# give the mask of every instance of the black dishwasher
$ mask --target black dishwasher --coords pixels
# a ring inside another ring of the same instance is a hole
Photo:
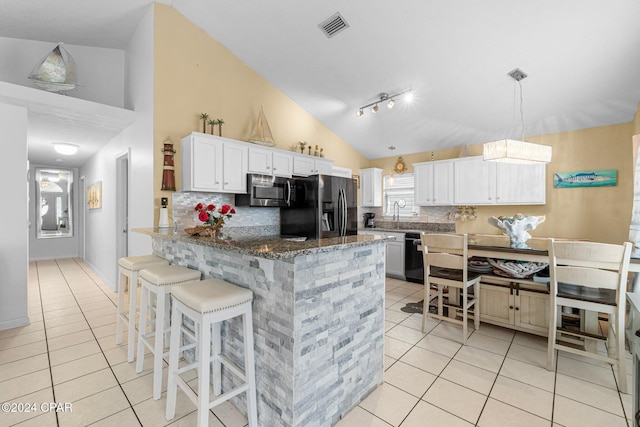
[[[407,281],[424,284],[424,275],[423,256],[422,252],[418,250],[418,246],[420,243],[420,233],[405,233],[405,277]]]

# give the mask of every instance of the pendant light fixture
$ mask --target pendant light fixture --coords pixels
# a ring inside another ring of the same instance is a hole
[[[552,147],[546,145],[536,144],[524,141],[525,128],[524,123],[523,96],[522,84],[521,81],[528,76],[521,69],[516,68],[507,74],[517,81],[520,89],[520,108],[522,131],[522,140],[504,139],[483,144],[483,160],[511,163],[529,164],[544,163],[548,163],[551,161]]]
[[[378,97],[379,99],[375,101],[361,107],[356,111],[356,116],[360,117],[364,114],[364,110],[369,107],[372,107],[371,112],[375,114],[379,111],[379,104],[386,103],[387,108],[391,109],[395,106],[396,102],[395,98],[401,95],[405,94],[405,102],[411,102],[412,98],[411,93],[412,89],[408,89],[390,96],[388,93],[384,92],[379,94]]]

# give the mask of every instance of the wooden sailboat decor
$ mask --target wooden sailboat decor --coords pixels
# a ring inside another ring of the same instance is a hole
[[[269,146],[274,146],[275,144],[270,128],[263,111],[262,106],[253,132],[249,142],[255,143],[260,145]]]
[[[38,62],[29,75],[28,78],[34,81],[37,86],[48,91],[56,92],[70,90],[75,88],[77,83],[77,72],[75,60],[62,46],[60,42],[53,50]]]

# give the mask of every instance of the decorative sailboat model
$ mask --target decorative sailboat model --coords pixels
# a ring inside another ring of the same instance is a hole
[[[274,146],[275,144],[270,128],[263,111],[262,107],[261,107],[257,122],[249,142],[255,143],[260,145],[269,146]]]
[[[64,91],[74,89],[77,83],[77,70],[75,61],[71,55],[62,47],[62,43],[59,43],[53,50],[38,62],[29,75],[28,78],[34,81],[37,86],[47,91],[56,92]]]

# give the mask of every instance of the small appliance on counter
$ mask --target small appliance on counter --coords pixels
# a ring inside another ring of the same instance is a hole
[[[365,213],[364,216],[365,220],[364,221],[364,226],[368,228],[374,228],[375,226],[375,220],[374,222],[375,217],[375,213]]]
[[[168,198],[162,197],[161,200],[161,206],[160,210],[158,227],[161,228],[169,228],[170,226],[169,222],[167,205],[168,203]]]

